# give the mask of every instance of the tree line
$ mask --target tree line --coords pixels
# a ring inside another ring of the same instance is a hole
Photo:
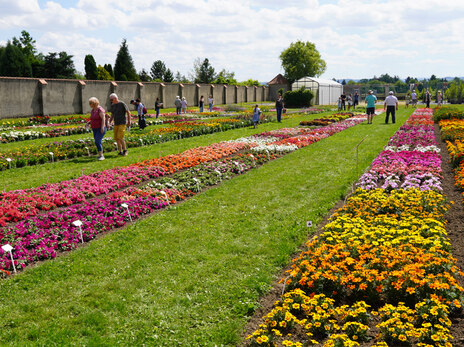
[[[154,61],[149,72],[143,69],[137,73],[127,44],[127,40],[123,39],[115,60],[114,67],[108,63],[101,65],[97,63],[91,54],[86,55],[84,59],[85,75],[76,71],[73,60],[73,56],[64,52],[51,52],[46,55],[37,51],[36,42],[28,32],[23,30],[19,38],[14,37],[4,46],[0,46],[0,76],[47,78],[104,80],[155,82],[204,83],[244,85],[261,85],[257,80],[250,79],[240,82],[236,80],[235,73],[223,69],[217,73],[208,58],[194,60],[192,72],[187,77],[178,71],[175,73],[161,60]]]

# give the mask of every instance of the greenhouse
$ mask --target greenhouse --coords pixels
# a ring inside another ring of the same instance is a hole
[[[312,77],[304,77],[292,83],[292,90],[296,90],[302,87],[310,90],[314,93],[314,97],[313,102],[317,105],[322,105],[337,104],[338,99],[343,92],[343,85],[335,81],[331,80],[324,79]]]

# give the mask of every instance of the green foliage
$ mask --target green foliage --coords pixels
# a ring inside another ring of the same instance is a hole
[[[166,73],[166,66],[164,62],[160,60],[157,60],[153,62],[150,72],[150,74],[153,80],[159,80],[163,81]]]
[[[296,108],[301,107],[308,107],[311,105],[311,101],[314,95],[313,95],[312,91],[304,88],[306,87],[301,87],[301,88],[295,91],[287,91],[283,96],[284,103],[286,107]]]
[[[97,79],[100,80],[113,80],[113,78],[107,70],[108,69],[106,69],[100,65],[98,65],[97,70]]]
[[[114,74],[113,69],[111,64],[105,64],[103,67],[105,68],[112,78],[114,78]]]
[[[164,74],[163,79],[164,82],[172,82],[174,81],[174,77],[172,71],[168,68]]]
[[[91,54],[87,54],[89,55],[86,55],[84,60],[85,70],[85,75],[86,79],[90,80],[94,80],[98,79],[98,72],[96,62],[94,58]]]
[[[174,81],[180,83],[190,83],[190,81],[186,76],[182,74],[178,71],[177,72],[175,76]]]
[[[138,75],[140,80],[143,82],[148,82],[152,80],[152,79],[148,73],[145,69],[142,69],[139,73]]]
[[[197,58],[194,62],[193,72],[193,76],[192,76],[195,83],[202,83],[206,84],[211,83],[215,80],[216,76],[215,70],[210,63],[207,57],[202,62],[200,58]]]
[[[14,45],[10,41],[6,46],[0,50],[0,75],[4,76],[17,77],[32,77],[32,69],[30,63],[26,58],[21,49]]]
[[[116,80],[127,81],[138,81],[138,76],[135,69],[133,61],[128,48],[126,39],[123,39],[119,51],[118,51],[114,67],[114,76]]]
[[[220,71],[213,83],[216,84],[236,85],[239,84],[235,78],[235,74],[236,73],[227,71],[224,69]]]
[[[262,84],[259,81],[251,79],[248,79],[248,80],[238,83],[240,85],[255,86],[259,86]]]
[[[433,118],[436,123],[443,119],[450,119],[455,118],[460,119],[464,119],[464,111],[460,109],[455,106],[443,106],[445,107],[436,108],[434,112]]]
[[[63,51],[59,53],[54,53],[50,52],[44,59],[43,72],[46,77],[51,78],[60,78],[69,79],[73,78],[75,73],[74,64],[72,60],[72,56]]]
[[[310,77],[322,75],[326,68],[326,62],[321,57],[314,44],[310,42],[297,41],[297,42],[291,44],[288,48],[281,52],[280,57],[282,66],[285,72],[285,78],[291,83],[303,77],[309,76]]]

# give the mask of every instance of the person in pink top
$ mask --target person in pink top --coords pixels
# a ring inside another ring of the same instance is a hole
[[[95,97],[91,97],[89,100],[89,104],[91,108],[91,115],[90,120],[88,123],[92,129],[94,138],[95,144],[97,148],[98,156],[98,160],[104,160],[102,142],[102,140],[106,132],[106,112],[102,106],[100,106],[99,100]]]

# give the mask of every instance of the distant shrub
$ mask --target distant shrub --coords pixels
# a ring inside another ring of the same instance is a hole
[[[313,95],[312,91],[305,89],[305,87],[301,87],[301,88],[295,91],[287,91],[283,96],[285,107],[290,108],[309,107],[313,98],[314,95]]]

